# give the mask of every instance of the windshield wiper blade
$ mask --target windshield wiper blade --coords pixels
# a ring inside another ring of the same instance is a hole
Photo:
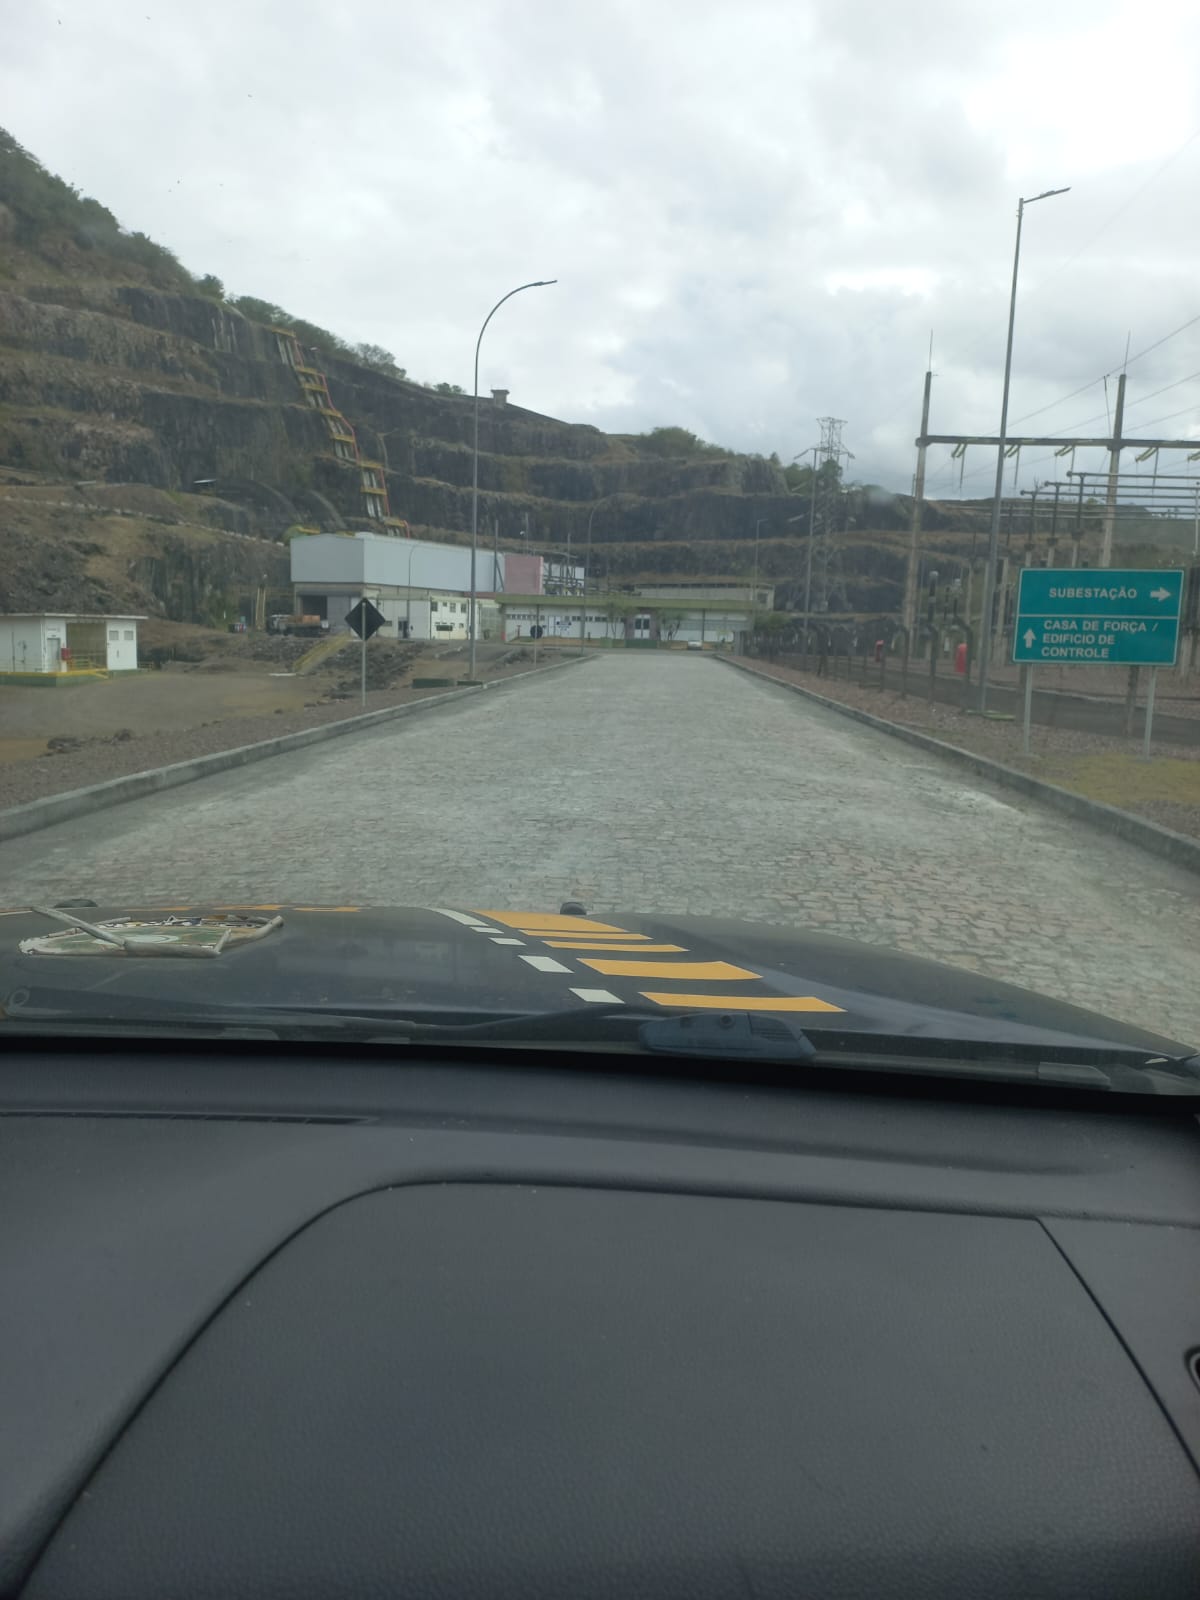
[[[148,1013],[145,1001],[126,1000],[119,1006],[109,994],[106,1015],[26,1003],[8,1007],[0,1023],[66,1036],[208,1037],[293,1042],[349,1041],[378,1046],[509,1046],[542,1050],[570,1049],[638,1055],[653,1054],[700,1061],[745,1061],[823,1069],[1037,1083],[1043,1086],[1200,1096],[1200,1056],[1163,1056],[1126,1046],[1082,1043],[1078,1046],[1014,1044],[1001,1040],[911,1038],[824,1028],[805,1033],[792,1018],[762,1013],[698,1011],[664,1015],[630,1007],[579,1007],[541,1012],[476,1016],[459,1012],[434,1021],[385,1009],[342,1010],[324,1005],[267,1009],[251,1006],[158,1005]]]

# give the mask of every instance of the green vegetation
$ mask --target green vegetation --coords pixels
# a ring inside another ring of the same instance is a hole
[[[253,321],[290,328],[303,343],[323,353],[342,357],[397,379],[407,376],[391,352],[371,342],[353,345],[328,330],[294,316],[270,302],[246,294],[227,300],[225,286],[212,272],[194,278],[171,252],[142,233],[126,231],[108,209],[47,170],[8,133],[0,128],[0,201],[13,218],[9,238],[18,248],[59,269],[78,270],[80,253],[96,258],[107,257],[120,276],[143,280],[158,289],[192,294],[229,304]]]
[[[104,254],[161,289],[193,291],[195,282],[174,255],[141,232],[127,232],[104,206],[48,171],[8,133],[0,128],[0,199],[13,217],[12,241],[56,268],[69,267],[80,253]]]
[[[370,343],[359,343],[353,347],[352,356],[358,363],[375,371],[381,372],[393,377],[402,379],[406,377],[406,370],[398,366],[392,353],[380,346]]]
[[[707,442],[685,428],[670,426],[656,427],[645,434],[625,436],[628,443],[642,455],[675,458],[704,459],[723,459],[732,457],[735,453],[724,448]]]
[[[813,486],[813,466],[806,464],[802,465],[794,462],[783,469],[785,480],[790,491],[800,495],[811,495]],[[832,459],[823,462],[818,470],[818,484],[840,489],[842,485],[842,469],[837,461]]]

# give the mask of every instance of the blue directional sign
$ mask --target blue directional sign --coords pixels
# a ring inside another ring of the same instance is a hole
[[[1184,574],[1181,570],[1026,568],[1020,574],[1013,643],[1013,661],[1021,663],[1144,665],[1173,665],[1176,657]]]

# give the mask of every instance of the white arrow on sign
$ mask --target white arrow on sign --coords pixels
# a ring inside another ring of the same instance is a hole
[[[1171,592],[1164,587],[1160,587],[1150,591],[1150,598],[1160,601],[1165,601],[1171,597]]]
[[[1036,641],[1036,635],[1033,629],[1029,627],[1023,636],[1026,647],[1031,649]]]

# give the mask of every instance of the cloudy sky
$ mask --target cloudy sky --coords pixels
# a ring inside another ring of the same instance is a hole
[[[480,386],[508,385],[515,401],[569,419],[627,431],[678,423],[722,444],[792,457],[816,441],[818,415],[842,416],[856,477],[907,490],[931,333],[935,431],[994,431],[998,416],[1016,197],[1070,184],[1071,192],[1026,212],[1011,417],[1023,430],[1100,432],[1129,341],[1129,430],[1200,437],[1200,322],[1140,353],[1200,314],[1200,5],[1162,0],[1152,8],[1106,0],[756,0],[376,0],[0,0],[0,121],[49,167],[236,293],[254,293],[351,339],[385,344],[414,377],[471,385],[474,339],[486,311],[509,287],[534,277],[560,280],[506,305],[485,339]],[[980,450],[966,459],[962,493],[988,493],[993,468]],[[960,468],[943,452],[931,461],[931,492],[957,493]],[[1053,471],[1044,451],[1029,451],[1019,467],[1021,487]]]

